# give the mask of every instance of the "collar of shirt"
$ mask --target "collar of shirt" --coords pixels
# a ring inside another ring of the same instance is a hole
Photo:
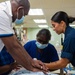
[[[73,28],[69,26],[67,26],[65,32],[65,39],[66,37],[69,33],[70,33]]]

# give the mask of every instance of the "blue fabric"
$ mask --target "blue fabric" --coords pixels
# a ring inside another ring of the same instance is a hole
[[[2,66],[10,64],[14,62],[14,60],[11,55],[7,52],[5,46],[2,51],[0,53],[0,66]]]
[[[41,53],[37,51],[37,47],[35,43],[37,41],[35,40],[31,41],[30,41],[25,44],[24,47],[29,54],[32,58],[38,58],[36,59],[43,61],[41,62],[49,63],[55,61],[57,61],[59,59],[58,56],[57,52],[53,45],[49,44],[48,45],[47,47],[42,50],[42,53]]]
[[[0,34],[0,38],[3,37],[8,37],[14,35],[12,34]]]
[[[0,53],[0,66],[2,66],[10,64],[14,62],[14,60],[11,55],[7,52],[5,46],[2,51]]]
[[[14,62],[14,60],[8,52],[7,53],[5,46],[0,53],[0,66],[8,65]],[[0,75],[5,75],[9,74],[10,71],[7,72]]]
[[[75,66],[75,29],[70,27],[69,25],[66,29],[65,34],[64,42],[63,45],[63,49],[61,54],[61,58],[66,58],[70,61],[73,66]]]
[[[69,69],[71,72],[72,68],[70,64],[69,65],[69,66],[65,68],[63,68],[63,69],[67,74]]]

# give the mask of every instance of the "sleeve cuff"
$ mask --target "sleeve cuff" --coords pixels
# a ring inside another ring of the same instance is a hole
[[[5,37],[13,36],[13,34],[0,34],[0,38]]]
[[[71,53],[63,52],[61,54],[61,58],[67,58],[70,62],[72,60],[73,56]]]

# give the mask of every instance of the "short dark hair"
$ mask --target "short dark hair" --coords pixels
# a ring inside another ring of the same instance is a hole
[[[64,21],[65,22],[68,27],[69,23],[72,23],[74,20],[75,22],[75,18],[73,17],[69,17],[67,13],[63,11],[59,11],[57,12],[52,16],[51,20],[55,22],[60,23],[62,21]]]
[[[49,30],[47,29],[41,29],[37,34],[36,36],[39,37],[40,35],[44,35],[48,41],[49,40],[51,39],[51,34]]]
[[[25,7],[23,8],[29,9],[30,8],[30,4],[28,0],[15,0],[19,5]]]

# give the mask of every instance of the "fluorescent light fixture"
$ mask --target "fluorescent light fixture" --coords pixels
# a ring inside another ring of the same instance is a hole
[[[75,25],[70,25],[71,27],[75,27]]]
[[[44,15],[42,9],[30,9],[28,15]]]
[[[34,22],[37,23],[46,23],[46,20],[44,19],[34,19]]]
[[[45,28],[49,26],[48,25],[37,25],[41,28]]]

